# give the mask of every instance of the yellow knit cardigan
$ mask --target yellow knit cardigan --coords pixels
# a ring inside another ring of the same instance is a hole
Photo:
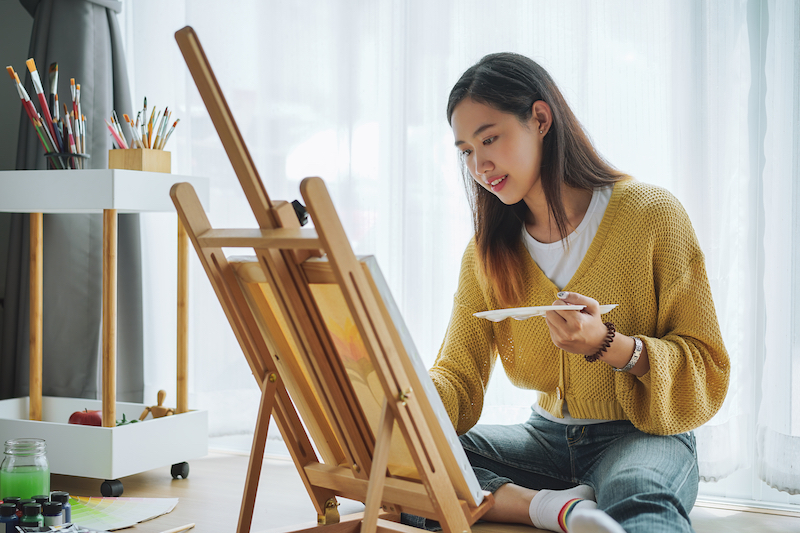
[[[480,417],[486,387],[498,355],[510,382],[521,388],[540,391],[539,405],[560,419],[565,399],[572,417],[611,420],[629,420],[640,430],[655,434],[675,434],[693,429],[707,421],[718,411],[725,397],[729,380],[729,359],[720,332],[704,263],[704,257],[687,214],[676,198],[664,189],[628,178],[615,184],[612,196],[595,237],[580,266],[564,290],[590,296],[602,304],[620,304],[602,319],[613,322],[620,333],[641,338],[647,348],[651,370],[640,379],[628,373],[615,372],[604,362],[587,363],[582,355],[568,353],[553,345],[544,319],[507,320],[497,323],[474,317],[473,313],[499,308],[493,290],[478,267],[474,238],[464,253],[452,316],[440,351],[430,374],[459,435],[471,429]],[[550,305],[559,290],[541,271],[520,242],[520,253],[527,257],[525,275],[529,283],[519,306]]]

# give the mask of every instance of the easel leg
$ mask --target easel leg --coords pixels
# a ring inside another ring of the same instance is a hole
[[[272,373],[267,376],[262,386],[262,395],[251,450],[243,498],[237,528],[237,533],[249,533],[252,522],[253,512],[263,460],[269,425],[274,404],[277,386],[277,375]]]
[[[361,533],[372,533],[376,531],[385,482],[394,420],[394,416],[386,400],[384,400],[382,410],[378,434],[373,457],[372,469],[370,473],[369,487],[365,504],[365,512],[361,529]]]

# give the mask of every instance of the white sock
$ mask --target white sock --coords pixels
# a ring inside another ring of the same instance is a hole
[[[595,510],[597,506],[594,500],[594,492],[592,488],[586,485],[581,485],[567,490],[540,490],[531,501],[529,509],[529,514],[535,527],[555,532],[568,533],[567,520],[571,513],[578,509]]]
[[[598,509],[579,509],[567,516],[567,525],[569,533],[625,533],[624,529],[612,518],[603,511]]]

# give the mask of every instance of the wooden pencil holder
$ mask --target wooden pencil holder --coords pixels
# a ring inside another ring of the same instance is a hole
[[[148,149],[113,149],[109,151],[109,158],[108,169],[122,169],[155,172],[171,173],[171,153],[167,151]]]

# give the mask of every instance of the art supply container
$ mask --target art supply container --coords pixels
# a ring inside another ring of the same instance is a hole
[[[0,505],[0,533],[16,533],[16,526],[19,525],[19,519],[16,514],[16,507],[15,503],[4,503]]]
[[[58,502],[62,503],[62,514],[64,523],[71,523],[71,505],[69,501],[69,493],[64,491],[55,491],[50,494],[51,501]]]
[[[162,150],[148,149],[114,149],[109,151],[109,158],[108,169],[123,169],[154,172],[171,173],[171,153]]]
[[[23,439],[11,439],[5,442],[4,458],[0,467],[0,500],[7,496],[18,496],[24,499],[29,499],[36,495],[49,494],[50,490],[50,471],[46,456],[46,442],[41,439]]]

